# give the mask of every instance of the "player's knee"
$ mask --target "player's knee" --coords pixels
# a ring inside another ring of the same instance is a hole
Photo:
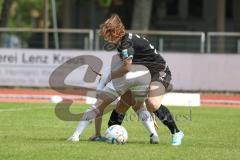
[[[156,110],[160,107],[161,103],[162,102],[154,98],[148,98],[145,102],[148,109],[148,110],[152,112]]]
[[[122,99],[122,97],[119,102],[119,106],[121,106],[122,108],[122,106],[126,108],[130,106],[134,106],[136,102],[135,101],[135,100],[131,98],[125,99],[127,98]]]
[[[129,108],[131,106],[127,105],[118,105],[116,109],[117,112],[120,113],[124,114]]]
[[[91,120],[96,118],[96,117],[101,115],[102,113],[98,108],[92,107],[88,109],[84,112],[84,113],[81,120],[86,121],[91,121]]]
[[[136,100],[136,103],[133,107],[132,105],[132,109],[136,112],[143,107],[144,101],[145,100]]]
[[[121,96],[121,100],[120,100],[119,104],[125,106],[133,106],[135,103],[135,101],[132,95],[131,91],[127,91],[124,95]]]

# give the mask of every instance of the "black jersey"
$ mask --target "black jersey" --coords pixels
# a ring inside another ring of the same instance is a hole
[[[133,64],[140,64],[146,66],[152,74],[157,73],[155,72],[165,71],[167,67],[166,62],[163,58],[157,51],[154,47],[147,39],[136,34],[131,33],[127,33],[123,38],[118,46],[117,50],[118,50],[120,58],[123,59],[128,58],[132,58],[132,59]]]

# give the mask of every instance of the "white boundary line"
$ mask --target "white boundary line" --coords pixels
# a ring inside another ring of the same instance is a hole
[[[213,103],[217,104],[215,103],[219,104],[217,103],[222,104],[234,104],[232,105],[236,104],[239,105],[240,104],[240,100],[217,100],[210,99],[206,100],[202,100],[200,101],[204,104],[205,103],[212,103],[215,104]]]
[[[25,108],[11,109],[0,109],[0,113],[3,112],[12,112],[21,111],[34,110],[38,110],[47,109],[51,109],[54,107],[42,107],[40,108]]]
[[[0,99],[3,98],[7,98],[11,99],[9,98],[24,99],[47,99],[47,100],[54,96],[59,96],[63,98],[70,99],[80,100],[84,100],[87,98],[83,96],[76,96],[60,95],[55,94],[57,95],[35,95],[19,94],[7,94],[1,95],[0,93]]]

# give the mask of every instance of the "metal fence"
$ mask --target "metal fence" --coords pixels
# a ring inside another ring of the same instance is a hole
[[[205,44],[205,35],[203,32],[199,32],[179,31],[152,31],[134,30],[130,30],[126,32],[136,33],[145,37],[161,52],[199,52],[203,53],[204,52]],[[104,43],[105,43],[103,39],[99,37],[98,32],[98,30],[95,35],[95,45],[96,49],[101,50]]]
[[[207,47],[206,52],[209,53],[240,53],[240,33],[232,32],[211,32],[207,33]]]
[[[92,50],[93,48],[94,34],[93,30],[87,29],[39,29],[19,28],[0,28],[0,38],[1,42],[0,44],[2,48],[51,48],[72,49],[77,49]],[[57,39],[55,38],[58,37]]]
[[[93,50],[102,50],[104,44],[104,40],[100,37],[99,38],[98,30],[95,31],[90,29],[44,29],[22,28],[0,28],[0,47],[5,48],[49,48],[70,49]],[[210,32],[206,33],[202,32],[178,31],[154,31],[132,30],[127,30],[130,32],[145,36],[160,52],[180,52],[203,53],[240,53],[240,33],[232,32]]]

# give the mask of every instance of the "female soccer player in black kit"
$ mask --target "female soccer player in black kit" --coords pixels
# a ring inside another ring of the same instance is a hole
[[[171,90],[171,83],[170,85],[171,77],[171,73],[168,66],[166,62],[163,58],[157,51],[151,43],[145,38],[133,33],[126,33],[124,27],[120,30],[116,30],[114,26],[119,24],[123,26],[122,22],[118,15],[113,15],[100,26],[100,33],[106,41],[110,43],[115,44],[121,58],[130,57],[132,58],[132,64],[138,64],[146,66],[149,70],[151,74],[151,81],[147,100],[145,102],[148,109],[151,112],[157,117],[158,117],[161,122],[168,127],[172,135],[172,145],[176,146],[180,145],[182,140],[184,136],[183,132],[178,129],[172,115],[165,105],[161,105],[163,96],[167,91]],[[119,101],[115,110],[113,110],[108,123],[109,126],[117,124],[121,125],[124,118],[125,113],[129,108],[130,106],[134,106],[134,102],[131,98],[131,92],[127,92],[121,96],[121,100]],[[90,138],[97,141],[100,137],[101,119],[98,119],[95,121],[96,125],[96,135]],[[109,74],[109,78],[107,78],[106,83],[110,80],[111,74]],[[125,33],[120,35],[119,37],[119,33]]]

